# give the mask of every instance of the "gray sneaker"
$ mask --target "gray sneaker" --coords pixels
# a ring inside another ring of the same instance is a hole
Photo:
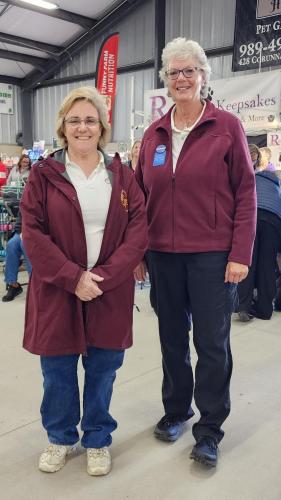
[[[101,448],[87,448],[87,471],[89,475],[98,476],[105,475],[109,473],[111,469],[111,456],[108,447]]]
[[[39,470],[44,472],[53,473],[58,471],[64,467],[66,460],[66,456],[76,447],[72,446],[68,446],[53,444],[49,444],[48,446],[41,455],[39,461]]]

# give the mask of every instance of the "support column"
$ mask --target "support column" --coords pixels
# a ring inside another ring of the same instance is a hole
[[[23,142],[23,146],[27,148],[32,148],[34,139],[33,134],[33,91],[22,91],[21,97],[22,111],[22,124]]]
[[[163,49],[165,46],[165,30],[166,8],[166,0],[154,0],[155,6],[155,53],[154,62],[155,60],[154,67],[154,88],[159,88],[163,87],[163,83],[160,81],[159,74],[159,70],[161,69],[162,65],[161,57]]]

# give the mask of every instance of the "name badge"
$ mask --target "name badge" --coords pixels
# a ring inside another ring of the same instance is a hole
[[[153,167],[163,166],[165,164],[166,158],[166,153],[167,153],[166,149],[166,145],[165,145],[162,144],[157,146],[154,154],[153,163]]]

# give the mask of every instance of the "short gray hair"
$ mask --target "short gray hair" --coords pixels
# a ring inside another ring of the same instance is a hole
[[[183,37],[178,37],[167,43],[162,53],[162,67],[159,73],[160,78],[164,83],[167,87],[167,79],[166,72],[168,69],[170,61],[175,58],[179,59],[183,61],[191,57],[197,60],[200,67],[204,74],[204,83],[201,89],[201,96],[205,98],[208,94],[208,87],[210,78],[211,70],[207,57],[203,49],[197,42],[192,40],[188,40]]]
[[[66,96],[62,103],[58,113],[56,128],[56,131],[62,147],[65,148],[67,145],[67,140],[65,134],[65,127],[64,120],[66,115],[75,103],[76,102],[82,100],[89,102],[97,109],[101,123],[102,132],[99,141],[99,146],[104,147],[109,142],[111,129],[108,119],[108,112],[104,96],[101,95],[95,87],[85,86],[73,90]]]

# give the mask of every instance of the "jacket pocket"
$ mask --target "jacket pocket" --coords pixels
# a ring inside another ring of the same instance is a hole
[[[219,170],[219,166],[218,162],[212,174],[209,178],[209,190],[210,194],[209,215],[208,222],[210,227],[215,230],[217,226],[217,190],[218,180]]]
[[[213,193],[212,191],[211,201],[210,199],[209,213],[208,222],[209,226],[213,229],[216,229],[217,221],[217,215],[216,198],[216,194],[215,189]]]

